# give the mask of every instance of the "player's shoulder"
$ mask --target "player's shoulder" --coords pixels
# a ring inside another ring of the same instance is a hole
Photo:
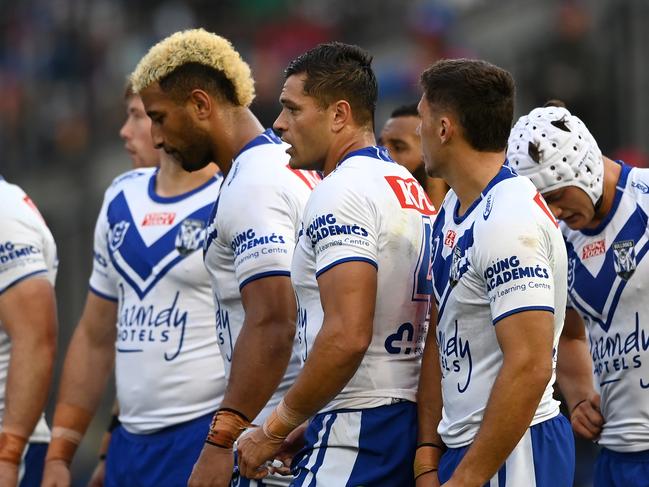
[[[540,195],[531,181],[526,177],[515,175],[501,181],[490,189],[483,197],[476,209],[474,233],[497,238],[497,233],[514,231],[518,227],[525,227],[539,219],[537,213],[539,206],[546,207]]]
[[[623,172],[627,167],[628,173],[627,190],[631,192],[637,200],[645,200],[649,205],[649,168],[639,168],[637,167],[629,168],[629,166],[623,166]]]
[[[39,223],[43,222],[42,216],[33,201],[19,185],[9,182],[0,177],[0,217],[6,222],[9,220],[20,220],[24,223],[38,221]]]
[[[21,187],[15,184],[8,182],[4,178],[0,177],[0,198],[3,204],[0,207],[0,211],[7,208],[9,205],[15,201],[23,199],[25,195],[25,193]]]
[[[107,189],[106,193],[116,193],[127,187],[135,185],[148,184],[151,176],[157,171],[157,167],[148,167],[146,168],[140,168],[127,171],[115,177]]]

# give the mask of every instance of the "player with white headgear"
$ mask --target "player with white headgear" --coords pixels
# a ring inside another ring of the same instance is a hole
[[[649,280],[649,258],[645,258],[649,245],[647,218],[649,211],[649,169],[634,168],[603,156],[595,140],[581,120],[552,101],[550,106],[535,109],[518,120],[510,134],[507,159],[517,172],[530,178],[545,198],[552,212],[559,220],[567,246],[569,267],[568,274],[569,304],[558,356],[558,382],[570,408],[572,425],[575,432],[604,446],[595,466],[595,486],[625,485],[634,486],[646,485],[649,474],[649,305],[644,297]]]

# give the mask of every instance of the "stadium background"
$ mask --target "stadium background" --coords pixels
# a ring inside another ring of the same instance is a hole
[[[428,65],[440,57],[480,57],[507,68],[514,74],[518,85],[516,117],[549,98],[560,98],[590,127],[605,154],[638,165],[649,166],[649,65],[645,48],[649,43],[649,2],[643,0],[407,0],[139,0],[0,0],[0,174],[23,187],[41,209],[57,241],[60,263],[57,285],[60,325],[57,382],[63,356],[84,301],[92,258],[92,232],[104,189],[114,176],[130,168],[130,161],[117,134],[125,115],[122,95],[125,78],[150,45],[177,29],[200,26],[230,38],[252,67],[257,83],[257,98],[252,108],[268,127],[280,109],[277,101],[287,61],[319,42],[333,39],[358,44],[375,54],[374,66],[379,78],[380,98],[376,121],[379,129],[393,107],[419,99],[418,74]],[[94,466],[99,439],[109,420],[110,390],[73,464],[74,485],[84,485]],[[580,442],[577,486],[590,486],[588,473],[594,447]],[[50,417],[54,398],[52,393],[48,409]]]

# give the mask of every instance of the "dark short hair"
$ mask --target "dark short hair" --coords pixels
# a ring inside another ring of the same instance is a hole
[[[124,101],[128,101],[131,97],[136,96],[136,95],[131,82],[128,78],[124,86],[123,93],[123,97]]]
[[[439,60],[423,72],[420,79],[426,100],[431,104],[450,110],[457,116],[466,140],[476,151],[503,151],[506,147],[513,120],[515,85],[511,74],[505,70],[483,60],[461,59]]]
[[[169,94],[178,102],[185,102],[193,89],[201,89],[213,96],[226,100],[235,105],[239,105],[234,86],[230,79],[228,79],[222,71],[200,63],[194,62],[190,62],[182,65],[172,71],[167,75],[159,80],[159,87],[165,92]]]
[[[378,84],[374,73],[371,67],[372,56],[360,47],[339,42],[331,42],[318,45],[296,58],[290,63],[285,72],[285,77],[305,73],[304,93],[314,98],[323,108],[338,100],[346,100],[352,108],[352,115],[356,123],[362,126],[367,125],[373,128],[375,111],[378,93]]]
[[[544,108],[549,107],[558,107],[567,108],[565,103],[561,100],[557,99],[551,99],[547,101],[546,101],[544,105],[543,106]]]
[[[403,105],[396,108],[391,112],[390,118],[395,118],[411,116],[418,117],[420,116],[418,112],[417,103],[412,103],[414,104]]]

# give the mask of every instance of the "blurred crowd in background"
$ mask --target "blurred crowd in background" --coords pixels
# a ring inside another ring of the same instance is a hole
[[[229,38],[251,66],[256,80],[257,97],[251,109],[269,127],[279,111],[278,97],[283,81],[283,70],[290,59],[322,41],[337,40],[357,44],[372,52],[380,86],[380,101],[376,116],[377,132],[394,107],[419,100],[418,74],[438,58],[479,57],[511,70],[518,84],[516,117],[552,98],[559,98],[590,127],[604,154],[640,166],[649,166],[649,67],[645,48],[649,43],[649,3],[645,0],[393,0],[81,0],[0,0],[0,174],[23,187],[40,207],[57,241],[60,263],[57,287],[61,325],[59,363],[85,299],[92,256],[92,232],[104,190],[114,176],[130,168],[130,160],[117,133],[125,117],[123,94],[126,77],[151,45],[174,31],[199,26]],[[79,479],[86,478],[94,462],[99,435],[108,420],[111,397],[106,399],[104,421],[97,419],[75,462]],[[580,478],[577,485],[588,485],[588,478]]]

